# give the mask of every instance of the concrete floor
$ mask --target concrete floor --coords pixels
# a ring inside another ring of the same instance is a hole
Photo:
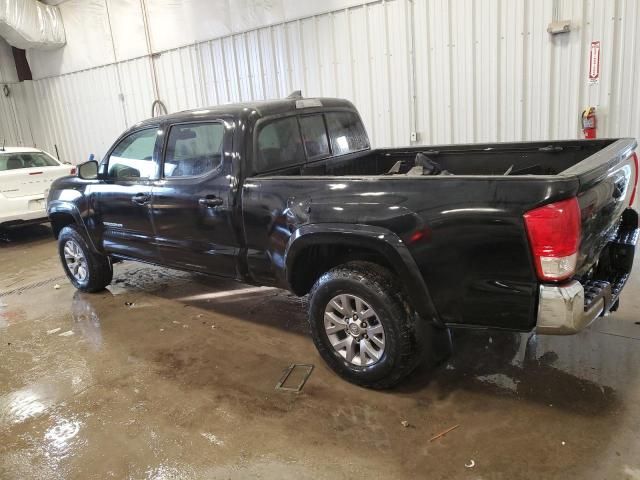
[[[302,301],[279,290],[246,290],[248,286],[132,263],[116,265],[114,283],[103,293],[90,295],[76,292],[64,278],[48,228],[35,227],[13,233],[10,243],[0,244],[0,479],[315,478],[385,478],[474,479],[555,478],[640,479],[640,302],[640,276],[637,272],[623,294],[621,310],[574,337],[537,337],[526,335],[469,332],[455,336],[455,356],[432,372],[423,367],[399,389],[386,392],[367,391],[344,382],[327,369],[317,354],[308,333]],[[313,363],[316,367],[301,394],[277,391],[273,387],[290,363]],[[430,443],[430,437],[458,424],[457,429]]]

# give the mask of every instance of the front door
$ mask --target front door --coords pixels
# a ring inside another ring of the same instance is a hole
[[[152,127],[133,132],[118,142],[106,158],[102,170],[104,179],[95,189],[97,194],[96,215],[103,227],[103,247],[107,252],[148,261],[158,261],[158,255],[154,243],[154,233],[150,210],[153,178],[157,178],[157,164],[154,160],[158,127]]]
[[[161,178],[154,184],[152,206],[157,243],[163,264],[228,277],[236,277],[236,259],[239,247],[232,223],[232,207],[234,184],[230,179],[234,178],[232,170],[233,126],[229,123],[213,121],[175,124],[169,127],[160,170]]]

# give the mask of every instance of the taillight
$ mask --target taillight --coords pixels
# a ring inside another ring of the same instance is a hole
[[[75,175],[77,170],[76,167],[72,167],[70,171],[70,175]]]
[[[634,173],[635,177],[634,184],[630,201],[629,206],[631,207],[633,204],[635,199],[638,181],[639,169],[637,153],[636,155],[635,151],[632,155],[634,163]]]
[[[534,260],[538,278],[543,281],[559,281],[571,277],[575,272],[581,229],[581,219],[580,208],[576,197],[569,199],[549,204],[530,211],[524,214],[525,224]]]

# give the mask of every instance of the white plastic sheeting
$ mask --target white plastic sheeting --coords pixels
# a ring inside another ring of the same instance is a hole
[[[7,42],[0,38],[0,84],[12,82],[17,82],[18,80],[15,64],[11,47]]]
[[[573,138],[580,137],[579,114],[587,104],[598,106],[599,136],[640,136],[640,95],[635,84],[640,63],[640,11],[637,0],[557,0],[559,18],[572,20],[572,32],[552,37],[545,30],[552,17],[554,0],[387,0],[272,25],[161,53],[155,59],[160,97],[171,111],[245,100],[282,97],[300,88],[306,96],[337,96],[351,99],[361,112],[375,146],[407,145],[415,131],[421,144]],[[148,116],[153,96],[149,58],[139,58],[99,68],[36,81],[30,85],[28,110],[35,143],[52,151],[55,142],[65,159],[76,162],[85,160],[90,152],[101,156],[121,130]],[[601,41],[602,51],[600,83],[594,86],[587,79],[590,41]]]
[[[65,0],[59,7],[67,35],[67,45],[53,54],[39,51],[28,52],[28,58],[34,78],[38,79],[106,65],[118,61],[126,61],[146,55],[186,46],[245,31],[364,3],[364,0],[331,0],[321,1],[279,0]],[[147,46],[143,16],[146,9],[150,42]]]
[[[64,47],[53,51],[27,50],[27,57],[34,79],[40,78],[44,76],[54,76],[113,63],[115,58],[106,0],[67,0],[58,6],[61,13],[65,28],[67,43]],[[132,44],[137,44],[136,29],[128,33]],[[134,17],[140,18],[140,11]],[[141,38],[144,42],[144,31]],[[139,53],[144,54],[146,49]],[[132,0],[124,0],[128,3]]]
[[[231,34],[328,12],[366,3],[362,0],[326,0],[322,1],[294,0],[145,0],[148,6],[152,50],[156,52],[196,43]]]
[[[23,49],[53,49],[62,47],[65,43],[65,33],[61,15],[58,7],[45,5],[36,0],[0,0],[0,36],[7,40],[13,46]]]

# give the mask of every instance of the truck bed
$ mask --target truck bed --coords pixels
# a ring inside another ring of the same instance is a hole
[[[396,149],[390,148],[371,150],[329,159],[313,161],[302,166],[269,173],[269,175],[310,175],[346,176],[359,175],[374,176],[387,174],[397,162],[405,162],[406,166],[412,165],[417,153],[422,152],[430,159],[438,163],[444,170],[454,175],[506,175],[514,176],[521,175],[557,175],[614,143],[615,139],[594,140],[578,140],[568,141],[503,143],[432,146],[424,146]]]

